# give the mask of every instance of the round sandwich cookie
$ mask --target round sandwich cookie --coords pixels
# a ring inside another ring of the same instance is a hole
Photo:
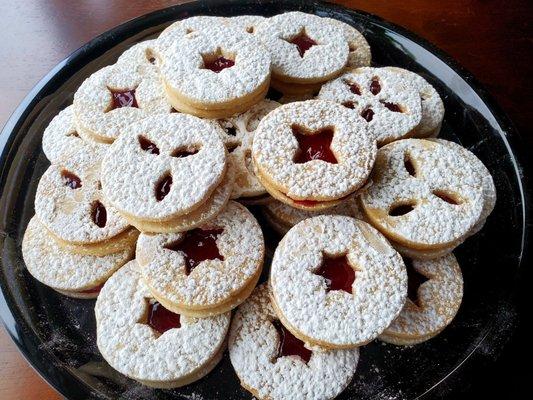
[[[392,141],[413,136],[420,123],[422,116],[421,98],[417,88],[404,79],[402,74],[382,68],[363,67],[352,70],[329,82],[323,86],[317,98],[323,100],[333,101],[341,104],[365,120],[369,129],[373,131],[380,146]]]
[[[359,219],[363,219],[363,215],[359,208],[358,202],[354,198],[350,197],[334,207],[321,211],[307,211],[295,208],[276,200],[262,206],[262,211],[265,218],[270,225],[279,233],[283,235],[292,227],[303,220],[320,215],[340,215],[351,216]]]
[[[104,143],[112,143],[125,129],[129,125],[135,123],[152,114],[170,113],[173,109],[166,99],[164,92],[158,77],[151,68],[145,68],[150,62],[144,57],[139,60],[133,56],[128,55],[123,62],[119,62],[114,65],[105,67],[94,73],[84,81],[75,93],[73,103],[77,132],[86,139]]]
[[[444,116],[445,110],[442,100],[436,89],[421,76],[413,72],[397,67],[384,67],[388,70],[398,74],[418,90],[421,101],[421,119],[419,124],[415,129],[414,137],[422,138],[438,136]]]
[[[72,156],[75,151],[80,154],[93,152],[95,159],[100,159],[103,155],[106,149],[106,145],[90,141],[84,140],[77,131],[75,124],[74,111],[72,106],[69,106],[54,117],[43,133],[42,146],[44,154],[52,164],[57,163],[66,152],[71,153]]]
[[[233,171],[235,179],[231,198],[251,201],[270,198],[266,190],[258,180],[253,170],[252,159],[252,146],[254,133],[260,121],[269,113],[281,104],[268,100],[263,100],[244,113],[234,117],[225,120],[221,120],[220,123],[224,130],[223,139],[229,152],[228,156],[229,168]]]
[[[257,27],[256,34],[270,53],[272,58],[272,87],[288,95],[304,94],[318,90],[321,84],[339,75],[348,63],[349,47],[343,28],[330,20],[313,15],[300,12],[288,12],[267,19]]]
[[[37,217],[60,247],[75,253],[99,256],[119,252],[135,243],[138,233],[103,197],[101,187],[100,160],[90,152],[80,153],[78,149],[73,149],[45,171],[38,184],[35,200],[35,211]]]
[[[407,268],[408,280],[408,297],[404,307],[399,315],[379,337],[380,340],[397,345],[411,345],[421,343],[430,339],[438,334],[451,323],[458,311],[462,300],[463,290],[463,280],[461,270],[457,261],[453,254],[449,254],[443,257],[429,261],[415,260],[404,260]]]
[[[349,384],[356,370],[359,357],[359,349],[326,350],[307,345],[295,337],[282,324],[276,315],[269,298],[267,283],[255,288],[250,298],[240,306],[235,314],[230,330],[228,345],[231,362],[240,380],[242,386],[258,399],[279,400],[283,399],[322,400],[332,399],[342,392]]]
[[[109,365],[120,373],[145,385],[156,388],[173,388],[183,386],[198,380],[209,373],[221,359],[226,344],[225,339],[229,327],[231,315],[227,313],[208,318],[193,318],[173,313],[154,300],[139,274],[135,259],[122,268],[107,281],[98,297],[95,308],[97,331],[97,345],[100,352]]]
[[[83,255],[72,253],[61,248],[49,234],[45,227],[34,216],[30,221],[25,232],[22,244],[22,252],[26,268],[35,279],[61,293],[70,297],[85,299],[96,298],[103,284],[115,271],[121,267],[133,257],[135,247],[134,243],[119,252],[103,256]]]
[[[464,157],[467,158],[471,165],[482,177],[483,182],[484,204],[479,222],[474,226],[470,232],[469,236],[473,235],[481,230],[485,223],[487,218],[492,212],[495,206],[497,197],[495,184],[491,174],[487,168],[479,158],[472,152],[460,145],[454,142],[441,139],[430,138],[430,140],[443,145],[448,146],[456,151],[461,152]]]
[[[254,135],[252,154],[256,176],[270,194],[275,198],[291,206],[306,210],[318,210],[333,207],[360,189],[366,184],[374,163],[377,151],[376,142],[365,121],[349,110],[332,102],[310,100],[310,101],[291,103],[278,107],[262,119]]]
[[[360,197],[362,207],[369,222],[376,227],[387,237],[400,245],[411,249],[435,252],[445,249],[451,250],[469,236],[472,229],[480,220],[485,207],[484,184],[484,177],[471,162],[470,157],[461,148],[423,139],[405,139],[388,144],[379,150],[372,176],[373,183]]]
[[[158,58],[161,78],[168,99],[176,110],[205,118],[225,118],[245,111],[264,98],[268,90],[270,79],[270,55],[254,36],[228,25],[213,24],[202,29],[183,35],[182,29],[176,29],[158,39],[155,51]]]
[[[190,115],[175,113],[148,117],[134,125],[130,126],[109,148],[102,162],[102,186],[106,199],[133,225],[142,231],[155,232],[162,232],[186,230],[212,217],[222,210],[230,197],[233,181],[226,171],[226,150],[220,137],[219,130],[214,124]]]
[[[405,304],[407,292],[407,274],[401,257],[380,233],[365,222],[350,217],[329,215],[310,218],[299,223],[289,230],[276,249],[272,263],[270,279],[273,306],[282,324],[295,336],[306,343],[332,349],[339,348],[352,348],[366,344],[383,332],[398,315]]]
[[[183,233],[163,234],[141,234],[137,246],[137,259],[143,279],[153,296],[169,310],[190,316],[203,317],[224,313],[234,308],[248,297],[257,283],[262,270],[265,248],[261,228],[251,213],[243,206],[235,202],[230,202],[224,211],[215,218],[195,229]]]

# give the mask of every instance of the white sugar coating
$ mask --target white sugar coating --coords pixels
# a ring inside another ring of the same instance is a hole
[[[123,232],[129,227],[128,223],[104,197],[100,186],[101,175],[100,160],[91,153],[80,153],[75,149],[71,149],[71,152],[67,152],[45,171],[38,184],[35,200],[35,212],[41,223],[56,237],[71,244],[78,244],[82,245],[98,243],[110,239]],[[98,203],[105,208],[106,216],[105,226],[101,227],[96,224],[93,215]],[[80,180],[81,187],[74,189],[67,185],[68,173],[73,174]]]
[[[385,67],[385,69],[398,73],[419,91],[421,102],[421,120],[419,125],[416,129],[415,137],[426,137],[436,135],[440,129],[441,124],[444,117],[444,105],[440,96],[434,87],[430,84],[421,76],[413,72],[397,67]]]
[[[373,131],[380,145],[409,136],[421,121],[421,100],[417,89],[400,75],[383,68],[362,67],[348,72],[322,86],[318,99],[337,102],[353,109],[353,113],[359,116],[371,109],[373,113],[372,118],[367,124],[369,129]],[[381,88],[379,92],[374,95],[370,89],[373,80],[378,81]],[[392,111],[386,107],[386,102],[400,107],[401,112]],[[360,94],[354,93],[349,86],[355,84]]]
[[[418,288],[418,305],[407,299],[405,306],[399,315],[384,332],[384,336],[391,336],[400,340],[414,341],[432,337],[449,325],[455,316],[460,306],[463,293],[463,279],[459,264],[452,253],[441,258],[426,261],[418,260],[411,260],[414,270],[429,279]]]
[[[233,27],[214,24],[215,25],[184,35],[177,29],[164,36],[159,38],[155,51],[160,59],[160,68],[161,78],[167,91],[188,102],[219,106],[253,94],[261,90],[270,78],[270,58],[269,54],[256,38]],[[213,60],[221,56],[233,60],[236,64],[217,73],[204,67],[205,63],[204,59]]]
[[[156,75],[158,74],[157,59],[153,53],[152,48],[156,45],[156,40],[146,40],[138,43],[132,46],[119,57],[116,64],[119,68],[125,71],[129,70],[133,74],[139,74],[142,76],[150,74]]]
[[[110,143],[114,141],[128,125],[136,122],[152,114],[167,113],[171,112],[171,107],[167,101],[161,84],[156,74],[150,73],[135,73],[132,65],[125,62],[106,67],[96,72],[86,79],[75,93],[73,104],[77,128],[83,133],[85,137],[89,137],[96,141]],[[113,109],[113,98],[112,91],[120,92],[135,89],[135,97],[138,107],[122,107]]]
[[[361,33],[354,27],[344,22],[331,18],[322,18],[332,24],[339,26],[342,30],[349,46],[349,53],[347,67],[350,68],[357,68],[371,65],[371,52],[369,44]]]
[[[307,365],[299,356],[285,356],[277,358],[280,341],[279,335],[272,321],[277,319],[269,299],[268,286],[264,284],[257,287],[249,299],[238,308],[230,329],[228,348],[231,362],[243,386],[260,399],[303,399],[308,400],[331,399],[341,393],[349,384],[356,370],[359,357],[359,349],[348,350],[314,351]]]
[[[253,141],[253,136],[261,119],[271,111],[280,106],[277,102],[269,100],[263,100],[242,114],[220,121],[221,126],[225,129],[223,135],[223,139],[230,152],[228,156],[230,161],[229,168],[233,171],[235,178],[235,182],[231,198],[235,199],[243,197],[252,197],[261,195],[267,192],[258,180],[253,171],[251,150]]]
[[[389,237],[401,244],[420,249],[444,247],[461,240],[480,219],[485,203],[483,182],[484,178],[472,165],[470,158],[458,148],[423,139],[406,139],[388,144],[379,150],[375,168],[372,175],[373,183],[361,196],[361,202],[365,212],[370,221]],[[411,205],[413,210],[401,216],[392,216],[388,213],[400,205]],[[414,177],[409,173],[406,164],[410,162],[414,169]],[[452,199],[457,205],[445,200],[443,196]]]
[[[256,15],[242,15],[229,18],[228,21],[231,25],[243,30],[248,33],[253,34],[255,33],[258,25],[266,20],[266,18],[262,16]]]
[[[27,227],[22,244],[22,252],[27,269],[34,278],[46,285],[56,289],[70,292],[90,289],[101,284],[115,271],[133,257],[134,250],[133,246],[120,252],[104,256],[81,255],[68,252],[59,247],[53,238],[49,236],[45,228],[36,217],[32,217]]]
[[[344,216],[317,216],[303,221],[294,226],[284,237],[277,248],[273,259],[270,280],[274,301],[282,315],[283,321],[311,343],[331,347],[351,347],[365,344],[377,337],[397,316],[405,303],[407,291],[407,276],[404,264],[400,256],[380,233],[365,222]],[[330,256],[346,255],[348,261],[355,270],[355,278],[352,288],[352,294],[342,290],[328,291],[325,279],[314,273],[321,266],[324,254]]]
[[[213,317],[197,319],[180,316],[181,328],[169,330],[160,335],[145,323],[147,315],[149,302],[152,298],[148,289],[141,279],[135,259],[122,268],[107,281],[99,294],[95,308],[97,327],[97,345],[103,357],[114,369],[133,379],[155,382],[175,381],[198,372],[215,357],[224,344],[224,340],[229,327],[231,314],[227,313]]]
[[[483,183],[484,203],[483,209],[478,223],[472,229],[471,234],[477,233],[483,226],[487,217],[491,214],[495,206],[497,196],[494,182],[491,174],[481,160],[479,160],[475,154],[457,143],[441,139],[428,139],[434,141],[443,145],[451,147],[457,151],[461,152],[469,161],[473,169],[482,176]]]
[[[93,153],[96,158],[101,158],[106,149],[104,144],[86,141],[80,137],[76,130],[73,110],[73,106],[69,106],[54,117],[43,133],[42,145],[43,151],[46,156],[51,163],[56,163],[66,152],[73,153],[72,149],[79,153]]]
[[[210,16],[193,16],[191,17],[177,21],[173,23],[163,30],[159,36],[160,39],[164,39],[167,37],[178,35],[185,36],[191,33],[205,30],[215,26],[229,26],[229,19],[224,17]],[[160,40],[156,45],[164,45],[171,42],[165,42],[164,40]]]
[[[289,12],[269,18],[259,25],[256,30],[256,35],[270,52],[272,59],[272,71],[274,76],[281,81],[288,81],[304,83],[309,82],[321,82],[329,79],[337,74],[346,66],[348,59],[349,47],[342,28],[317,16],[300,12]],[[303,33],[318,44],[309,48],[302,57],[296,45],[288,41],[297,37]]]
[[[277,108],[262,119],[254,135],[252,156],[259,173],[281,192],[291,198],[298,200],[312,199],[317,200],[334,200],[350,194],[364,185],[373,166],[377,151],[376,142],[371,132],[368,131],[365,121],[346,108],[331,102],[311,100],[310,101],[290,103]],[[293,133],[293,126],[301,127],[312,133],[326,128],[332,128],[334,133],[330,148],[339,163],[335,164],[319,160],[313,160],[303,163],[295,163],[294,158],[299,150],[299,144]]]
[[[168,301],[185,307],[212,308],[227,301],[247,286],[261,272],[264,255],[264,241],[261,228],[251,213],[243,206],[230,200],[226,209],[216,217],[199,228],[204,230],[223,229],[215,242],[223,260],[215,259],[202,261],[187,275],[184,253],[164,248],[183,239],[184,233],[161,234],[140,234],[137,246],[137,257],[143,278],[152,291]]]
[[[354,198],[350,197],[341,203],[328,209],[317,211],[310,211],[298,209],[276,200],[273,201],[263,206],[263,209],[269,218],[287,228],[284,230],[286,231],[298,223],[308,218],[320,215],[340,215],[351,216],[359,219],[363,219],[363,215],[359,208],[358,203]]]
[[[102,163],[102,186],[106,199],[120,211],[135,218],[151,221],[161,221],[184,214],[200,206],[211,194],[224,177],[226,164],[226,150],[214,125],[199,118],[184,114],[173,113],[151,116],[125,129],[120,137],[110,146]],[[172,184],[167,195],[159,202],[156,197],[156,186],[169,172],[172,178]],[[139,140],[141,136],[157,146],[160,154],[153,154],[142,149]],[[177,150],[199,151],[186,157],[173,157],[172,153]]]

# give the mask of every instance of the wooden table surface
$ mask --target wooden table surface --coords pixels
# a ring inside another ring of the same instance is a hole
[[[488,89],[513,120],[528,142],[532,143],[533,134],[529,125],[533,120],[532,83],[532,24],[533,6],[531,0],[485,1],[454,0],[442,1],[412,0],[388,1],[368,1],[346,0],[337,2],[346,6],[370,12],[403,26],[424,37],[451,55],[474,74]],[[93,37],[129,19],[179,2],[174,1],[138,0],[24,0],[18,1],[0,0],[0,24],[2,31],[0,38],[0,127],[4,124],[19,103],[38,80],[60,61]],[[0,327],[0,399],[40,400],[61,398],[31,368],[22,357],[3,329]]]

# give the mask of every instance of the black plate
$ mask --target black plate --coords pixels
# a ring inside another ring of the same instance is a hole
[[[57,112],[71,103],[74,91],[90,73],[114,61],[122,51],[134,43],[154,36],[172,21],[194,15],[218,15],[261,14],[266,16],[297,9],[342,20],[360,29],[371,45],[374,61],[380,65],[396,65],[418,72],[435,86],[445,102],[446,114],[441,136],[457,141],[476,153],[490,170],[497,186],[498,203],[484,230],[455,251],[464,272],[465,291],[463,304],[454,322],[437,338],[413,348],[401,348],[376,342],[362,348],[360,365],[351,385],[340,397],[364,399],[387,398],[445,397],[466,387],[474,371],[480,372],[494,361],[516,326],[516,307],[510,300],[515,281],[526,258],[529,200],[524,186],[517,134],[507,119],[470,75],[435,47],[403,29],[368,14],[318,2],[274,1],[205,1],[168,8],[130,21],[94,39],[57,66],[32,90],[7,123],[1,135],[0,216],[1,285],[0,312],[9,333],[29,361],[50,384],[70,399],[104,398],[149,399],[228,399],[252,398],[240,387],[227,356],[209,376],[187,387],[175,390],[154,390],[145,388],[113,371],[102,359],[95,344],[94,301],[75,300],[60,295],[31,278],[22,261],[20,246],[24,230],[34,212],[33,205],[36,186],[48,163],[41,150],[42,131]],[[278,239],[266,228],[267,243],[272,249]]]

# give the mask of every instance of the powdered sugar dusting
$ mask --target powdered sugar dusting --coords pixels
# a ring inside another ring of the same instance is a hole
[[[132,261],[112,276],[104,286],[97,300],[95,310],[97,322],[97,344],[101,353],[109,364],[121,373],[134,379],[161,382],[178,380],[199,370],[213,359],[222,347],[230,321],[230,313],[222,314],[215,317],[197,319],[180,316],[180,329],[172,329],[159,336],[154,330],[144,323],[147,311],[148,300],[152,298],[146,286],[142,282],[137,271],[136,261]]]
[[[61,249],[47,233],[45,228],[38,222],[37,218],[33,216],[27,227],[22,245],[22,251],[27,269],[35,279],[55,289],[70,292],[88,290],[102,283],[116,270],[126,263],[132,256],[134,251],[133,247],[114,254],[103,256],[94,256],[74,254]]]
[[[349,46],[349,54],[346,68],[355,68],[367,66],[370,66],[371,62],[371,52],[370,47],[363,35],[355,28],[348,24],[332,18],[322,18],[325,20],[334,25],[339,26],[342,30]]]
[[[243,206],[235,202],[230,202],[225,211],[201,227],[205,229],[223,229],[216,242],[220,253],[225,260],[204,260],[186,276],[185,259],[182,253],[166,249],[166,245],[178,241],[182,238],[182,234],[164,234],[152,235],[142,234],[139,238],[137,249],[137,257],[143,277],[150,288],[169,302],[186,307],[199,307],[212,308],[227,301],[243,289],[261,272],[264,254],[264,241],[260,226],[250,212]]]
[[[272,264],[271,283],[273,298],[285,321],[296,331],[313,343],[338,347],[357,346],[365,344],[375,338],[394,320],[401,310],[405,302],[407,291],[407,276],[404,265],[400,256],[377,231],[365,222],[344,216],[317,216],[303,221],[294,226],[284,237],[276,250]],[[326,282],[322,277],[313,273],[321,264],[324,253],[332,256],[345,254],[349,262],[356,271],[352,294],[344,291],[327,291]]]
[[[348,350],[314,351],[307,365],[297,356],[276,357],[280,339],[276,330],[271,321],[277,318],[270,303],[267,284],[263,284],[255,289],[252,295],[236,312],[231,328],[229,338],[229,350],[231,362],[243,386],[260,398],[277,399],[330,399],[341,393],[351,380],[357,366],[359,355],[358,349]]]

